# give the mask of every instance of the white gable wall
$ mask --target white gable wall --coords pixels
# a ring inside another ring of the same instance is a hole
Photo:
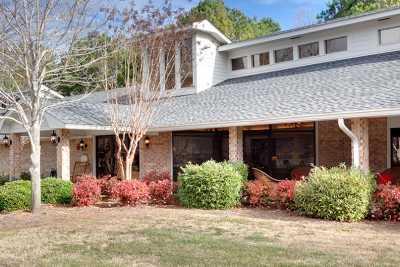
[[[320,63],[360,56],[385,52],[387,51],[400,50],[400,44],[380,46],[378,29],[400,26],[400,16],[393,16],[390,20],[376,21],[372,21],[334,29],[308,34],[295,39],[285,39],[236,49],[228,51],[228,72],[226,79],[261,73]],[[233,71],[231,69],[231,59],[238,57],[247,56],[250,61],[250,55],[270,51],[270,65]],[[348,40],[348,50],[343,52],[334,53],[325,55],[325,40],[343,36],[347,36]],[[309,43],[319,41],[319,45],[320,55],[303,59],[298,59],[298,45]],[[281,48],[285,48],[293,46],[294,54],[294,60],[275,64],[273,58],[273,51]]]
[[[201,32],[196,32],[194,38],[195,42],[195,46],[194,75],[194,82],[197,92],[200,92],[209,88],[225,80],[228,75],[228,68],[229,62],[227,53],[217,51],[219,44],[213,37],[205,33]]]

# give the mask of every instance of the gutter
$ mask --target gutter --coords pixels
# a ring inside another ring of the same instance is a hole
[[[360,164],[360,146],[359,141],[356,135],[346,126],[343,118],[339,118],[338,121],[338,125],[341,130],[351,139],[352,149],[352,166],[355,168],[359,168]]]

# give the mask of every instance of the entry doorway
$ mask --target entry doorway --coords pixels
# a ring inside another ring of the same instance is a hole
[[[96,173],[98,177],[107,176],[107,175],[116,176],[117,172],[116,151],[117,147],[114,135],[108,135],[104,136],[96,136]],[[135,159],[132,167],[133,169],[133,178],[138,178],[139,174],[139,146],[135,152]],[[127,146],[129,141],[127,139]],[[122,156],[125,157],[124,153]]]

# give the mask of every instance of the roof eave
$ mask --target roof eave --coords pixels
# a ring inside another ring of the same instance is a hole
[[[215,39],[224,44],[230,44],[233,42],[227,37],[218,29],[211,23],[208,20],[204,20],[199,22],[194,22],[192,26],[192,29],[202,32],[212,35]]]
[[[267,119],[251,120],[247,120],[224,122],[206,123],[181,125],[169,127],[154,127],[148,130],[151,132],[182,131],[189,130],[195,130],[213,128],[221,128],[236,127],[251,126],[288,123],[309,122],[313,122],[335,120],[342,118],[344,119],[361,118],[373,118],[395,116],[400,116],[400,107],[398,108],[389,109],[369,110],[361,111],[341,112],[337,112],[321,114],[302,115],[296,116],[284,116],[273,118]]]

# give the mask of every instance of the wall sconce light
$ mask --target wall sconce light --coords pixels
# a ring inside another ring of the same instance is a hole
[[[58,136],[57,135],[54,130],[53,131],[50,137],[50,141],[52,144],[56,144],[60,142],[60,137]]]
[[[5,136],[3,138],[1,143],[5,145],[5,146],[9,146],[12,145],[12,140],[8,138],[8,137],[5,133]]]
[[[144,140],[144,142],[147,148],[148,146],[149,148],[150,143],[150,139],[147,135]]]
[[[88,146],[84,141],[82,138],[79,143],[79,148],[82,150],[88,147]]]

